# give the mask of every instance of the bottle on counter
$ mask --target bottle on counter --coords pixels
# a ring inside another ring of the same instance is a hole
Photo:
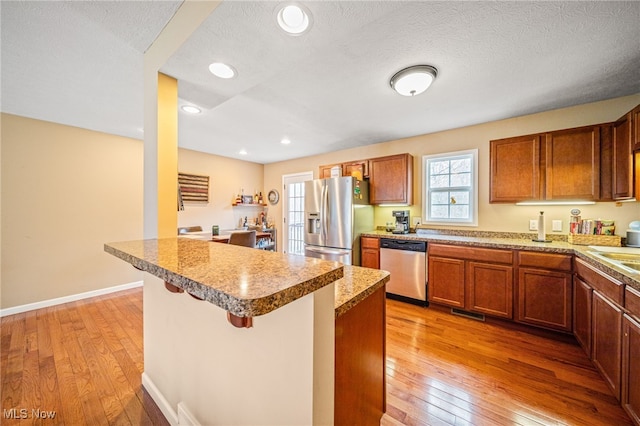
[[[258,202],[259,204],[263,204],[263,199],[262,192],[260,192],[258,198]]]

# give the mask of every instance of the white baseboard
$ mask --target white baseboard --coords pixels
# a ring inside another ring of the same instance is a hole
[[[145,372],[142,372],[142,385],[149,394],[161,411],[169,423],[173,426],[178,426],[179,422],[178,415],[164,396]]]
[[[125,284],[91,291],[42,301],[3,309],[0,309],[0,317],[16,314],[29,311],[48,307],[93,297],[143,286],[143,281],[138,281]]]

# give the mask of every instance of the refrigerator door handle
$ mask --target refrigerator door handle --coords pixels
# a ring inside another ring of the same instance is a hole
[[[323,241],[327,242],[327,231],[329,215],[329,202],[328,185],[324,184],[323,185],[322,204],[322,208],[324,217],[322,220],[323,230],[322,228],[323,236]]]
[[[305,246],[305,250],[316,253],[325,254],[335,254],[339,255],[343,254],[347,254],[351,251],[350,250],[342,249],[337,249],[322,247],[318,247],[308,246],[309,245]]]

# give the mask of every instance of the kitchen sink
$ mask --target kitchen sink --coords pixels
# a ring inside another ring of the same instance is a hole
[[[621,247],[588,246],[594,250],[589,253],[604,261],[633,273],[640,273],[640,248]]]

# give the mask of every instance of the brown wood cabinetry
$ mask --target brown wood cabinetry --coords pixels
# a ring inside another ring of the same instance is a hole
[[[634,184],[632,142],[632,134],[633,114],[630,112],[613,124],[612,168],[612,198],[616,200],[634,198]]]
[[[342,168],[342,164],[332,164],[330,165],[323,165],[319,167],[319,177],[320,179],[331,178],[331,169],[334,167],[339,166]]]
[[[530,135],[490,141],[490,202],[494,203],[501,202],[514,202],[540,199],[541,195],[540,188],[540,143],[541,135]]]
[[[350,162],[326,165],[319,166],[319,178],[322,179],[331,177],[331,169],[336,166],[340,167],[342,177],[343,176],[352,176],[354,172],[358,172],[363,179],[369,177],[369,160],[359,160]]]
[[[383,287],[335,320],[335,397],[334,420],[335,425],[379,424],[386,407],[385,366],[385,333],[386,309],[385,288]]]
[[[588,126],[551,132],[545,135],[544,159],[545,169],[545,199],[550,200],[579,199],[584,200],[598,200],[600,196],[600,126]]]
[[[369,178],[369,160],[362,160],[358,161],[346,163],[342,163],[342,171],[344,176],[360,175],[363,178]]]
[[[428,295],[430,302],[467,310],[492,316],[507,318],[513,318],[513,256],[512,251],[506,250],[464,247],[436,244],[429,244],[428,266]]]
[[[640,104],[631,111],[632,119],[632,135],[633,151],[640,150]]]
[[[518,255],[518,306],[516,319],[520,322],[566,332],[572,332],[572,276],[571,271],[572,255],[520,251]]]
[[[490,202],[516,202],[528,200],[567,200],[571,199],[592,200],[599,200],[601,195],[600,180],[600,157],[601,141],[600,126],[596,125],[537,134],[490,141]]]
[[[379,253],[379,238],[369,237],[361,237],[361,266],[371,268],[378,269],[380,268]]]
[[[400,154],[391,156],[369,159],[370,195],[370,204],[384,204],[388,203],[409,204],[413,204],[413,192],[412,188],[413,174],[413,157],[409,154]]]
[[[607,299],[598,292],[594,290],[593,297],[592,320],[593,320],[592,333],[592,360],[600,372],[616,398],[620,400],[621,361],[622,329],[622,309]]]
[[[592,320],[591,316],[592,310],[592,298],[593,292],[592,288],[581,279],[577,275],[574,279],[573,310],[573,332],[576,339],[582,347],[586,354],[591,357],[592,346],[591,345],[592,329]]]
[[[625,314],[623,317],[622,372],[621,404],[625,410],[636,424],[640,424],[640,322]]]
[[[624,284],[595,268],[580,258],[575,258],[576,283],[582,282],[585,287],[592,289],[591,306],[591,325],[590,332],[591,350],[588,354],[610,388],[616,398],[620,401],[621,395],[622,345],[622,327],[624,292]]]

